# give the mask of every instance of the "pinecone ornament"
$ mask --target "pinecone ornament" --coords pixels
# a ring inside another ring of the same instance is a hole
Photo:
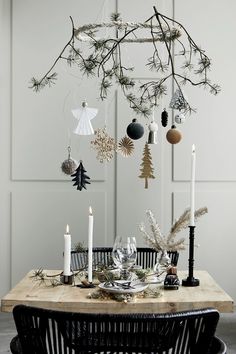
[[[166,127],[168,123],[168,113],[165,108],[161,114],[161,122],[163,127]]]

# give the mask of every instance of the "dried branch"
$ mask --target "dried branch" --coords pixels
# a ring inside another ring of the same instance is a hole
[[[145,239],[149,246],[159,251],[172,251],[181,250],[185,249],[184,243],[186,238],[181,238],[178,240],[175,239],[177,233],[183,230],[189,226],[190,218],[190,208],[187,208],[181,215],[173,224],[169,233],[167,236],[163,236],[161,232],[160,228],[155,219],[153,213],[149,210],[146,211],[152,234],[148,234],[143,223],[140,224],[139,229],[143,234]],[[203,215],[208,212],[207,207],[203,207],[195,210],[195,221],[197,221],[199,217]]]
[[[166,16],[157,11],[156,7],[153,7],[154,13],[145,23],[122,22],[119,14],[112,14],[111,22],[105,23],[84,25],[76,29],[71,17],[72,28],[72,32],[71,36],[50,68],[44,76],[40,79],[32,78],[30,87],[36,91],[38,91],[46,86],[52,86],[55,82],[57,75],[54,71],[56,65],[60,59],[66,60],[69,66],[76,65],[83,75],[92,76],[96,76],[101,79],[100,86],[100,97],[102,100],[106,98],[110,88],[114,82],[121,87],[122,91],[130,106],[135,112],[146,117],[150,115],[152,111],[152,107],[158,105],[159,101],[167,92],[167,82],[173,79],[176,86],[182,94],[185,101],[183,105],[182,111],[191,113],[194,110],[184,96],[182,92],[182,86],[188,84],[201,87],[208,88],[211,93],[216,95],[220,90],[219,85],[212,83],[208,77],[208,73],[211,66],[211,61],[205,53],[194,41],[184,26],[177,21]],[[139,86],[128,74],[135,68],[124,65],[122,58],[122,51],[121,44],[126,43],[135,43],[151,42],[153,45],[153,54],[147,58],[147,67],[158,75],[156,80],[146,82]],[[103,27],[108,28],[115,28],[118,36],[114,38],[97,38],[97,32]],[[89,54],[85,56],[80,49],[75,47],[75,40],[87,42],[90,46],[88,50]],[[144,28],[150,31],[150,38],[140,38],[139,31]],[[173,59],[177,55],[183,58],[182,62],[179,68]],[[175,42],[175,54],[173,55],[172,49]],[[178,53],[178,46],[180,49]]]

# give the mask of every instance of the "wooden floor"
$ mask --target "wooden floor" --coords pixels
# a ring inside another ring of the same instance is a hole
[[[226,314],[221,314],[220,321],[217,328],[217,335],[225,341],[228,347],[227,354],[236,354],[236,312],[232,313]],[[15,334],[15,328],[11,313],[0,313],[0,354],[5,354],[10,353],[9,344],[11,339]]]

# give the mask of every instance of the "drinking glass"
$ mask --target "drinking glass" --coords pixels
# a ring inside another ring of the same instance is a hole
[[[129,279],[129,274],[130,276],[129,270],[136,262],[137,252],[136,245],[136,241],[135,237],[124,237],[118,236],[115,241],[113,248],[112,253],[113,260],[116,266],[120,268],[121,272],[121,279]]]

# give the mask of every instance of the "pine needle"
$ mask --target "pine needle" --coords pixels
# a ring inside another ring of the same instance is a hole
[[[145,239],[149,246],[158,251],[177,251],[185,249],[184,243],[185,239],[184,237],[177,240],[175,238],[177,233],[185,229],[189,226],[190,218],[190,208],[187,208],[181,215],[173,224],[169,233],[167,236],[163,236],[161,232],[160,228],[151,210],[147,210],[146,213],[150,225],[151,235],[146,231],[144,223],[140,223],[139,229],[143,234]],[[194,214],[195,216],[195,222],[200,217],[209,211],[205,206],[196,210]]]

